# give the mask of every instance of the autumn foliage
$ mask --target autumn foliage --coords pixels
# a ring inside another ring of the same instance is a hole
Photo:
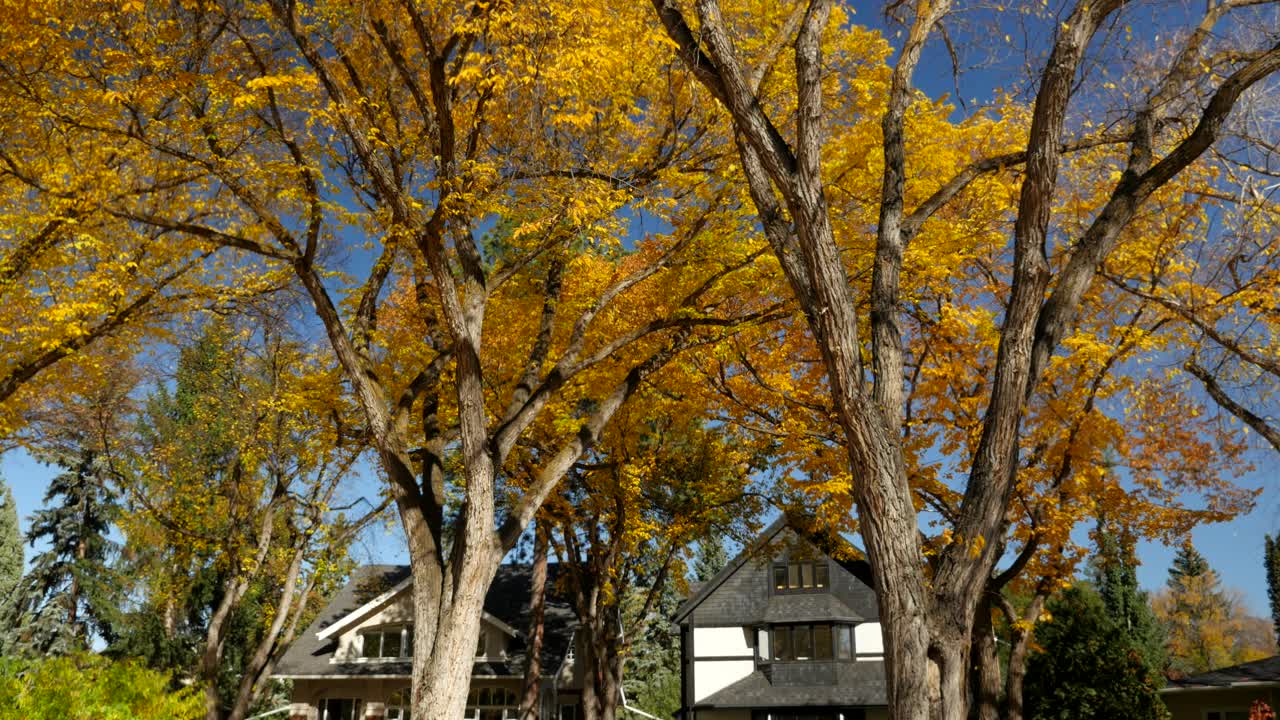
[[[1078,569],[1078,524],[1104,516],[1121,538],[1174,542],[1200,523],[1223,521],[1253,506],[1255,491],[1231,483],[1247,465],[1245,426],[1268,439],[1267,407],[1275,401],[1276,205],[1264,192],[1253,125],[1230,122],[1235,106],[1250,106],[1280,64],[1280,51],[1245,33],[1257,2],[1215,2],[1161,45],[1117,2],[1078,3],[1060,14],[1022,7],[1022,21],[1044,25],[1046,60],[1032,69],[1034,95],[995,92],[972,108],[913,86],[922,51],[964,7],[942,0],[888,4],[892,33],[865,24],[844,3],[656,2],[172,2],[6,3],[0,58],[0,439],[32,443],[51,381],[75,389],[102,383],[112,356],[168,341],[178,321],[264,297],[324,348],[311,373],[286,377],[261,408],[212,405],[200,411],[254,436],[257,418],[326,420],[308,454],[327,458],[348,434],[369,446],[406,534],[415,575],[415,708],[462,710],[466,669],[449,659],[473,646],[481,601],[498,564],[539,514],[563,527],[608,526],[619,553],[689,543],[744,489],[860,539],[875,567],[890,640],[890,686],[896,718],[921,718],[932,692],[951,717],[964,717],[975,620],[1000,613],[1025,641],[1045,599]],[[227,510],[181,482],[194,465],[175,429],[136,470],[162,502],[197,510],[158,537],[218,523]],[[711,428],[731,440],[700,445],[723,472],[700,493],[670,486],[662,437],[695,437]],[[225,567],[244,565],[247,542],[226,549],[198,541],[179,560],[226,552]],[[679,513],[654,508],[652,487],[683,493]],[[1039,598],[1014,611],[1005,590]],[[931,662],[942,678],[934,693],[924,675]]]

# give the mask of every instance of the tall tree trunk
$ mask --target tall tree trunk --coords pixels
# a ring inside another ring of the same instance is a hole
[[[989,600],[984,600],[980,605],[974,622],[971,666],[972,694],[973,701],[970,715],[978,720],[999,720],[1003,682],[994,629],[991,617],[992,608]]]
[[[290,611],[295,607],[303,607],[304,603],[295,603],[295,595],[305,553],[305,537],[301,547],[296,548],[276,605],[273,620],[243,670],[232,707],[226,720],[243,720],[262,687],[263,672],[271,663],[273,654],[278,650],[281,633],[294,614]],[[309,592],[310,584],[303,592]]]
[[[538,520],[535,527],[534,555],[531,572],[531,595],[530,622],[526,647],[526,665],[524,683],[520,704],[520,720],[538,720],[540,715],[541,656],[545,629],[545,603],[548,563],[547,540],[544,521]]]

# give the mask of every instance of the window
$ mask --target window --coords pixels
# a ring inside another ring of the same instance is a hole
[[[368,659],[397,659],[411,656],[412,646],[412,626],[388,626],[360,632],[362,640],[362,657]]]
[[[559,707],[559,716],[558,720],[578,720],[579,716],[578,708],[578,704],[561,704]]]
[[[1249,716],[1248,711],[1244,710],[1233,711],[1229,710],[1210,710],[1205,712],[1205,720],[1248,720]]]
[[[814,658],[818,660],[831,660],[833,655],[832,640],[832,629],[830,625],[816,625],[813,630],[814,644]]]
[[[834,627],[835,651],[835,658],[841,660],[848,660],[853,658],[853,639],[852,635],[853,627],[846,625],[840,625]]]
[[[783,627],[773,628],[773,642],[774,654],[773,659],[785,661],[794,659],[791,648],[791,627]]]
[[[795,660],[809,660],[813,659],[812,641],[812,626],[794,626],[792,629],[792,648]]]
[[[410,720],[411,700],[409,689],[404,689],[391,695],[386,704],[386,709],[385,720]]]
[[[466,712],[463,720],[512,720],[518,717],[518,699],[514,691],[508,688],[500,687],[478,687],[472,689],[468,696]]]
[[[328,698],[322,700],[320,706],[319,720],[355,720],[359,717],[360,701],[347,698]]]
[[[773,583],[775,592],[816,591],[825,590],[829,585],[829,567],[825,559],[813,561],[795,561],[775,564],[773,570]]]
[[[771,629],[769,639],[773,649],[772,659],[776,661],[829,661],[836,658],[845,660],[852,659],[851,627],[847,626],[834,626],[827,624],[799,625],[776,626]],[[761,657],[768,656],[766,650]]]

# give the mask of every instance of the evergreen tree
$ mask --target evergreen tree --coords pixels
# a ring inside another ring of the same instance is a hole
[[[24,553],[16,503],[9,487],[4,481],[0,479],[0,622],[2,622],[8,604],[18,586],[23,573]]]
[[[660,717],[672,717],[680,708],[680,654],[678,637],[673,631],[671,621],[682,600],[675,582],[667,579],[651,610],[651,616],[643,632],[630,643],[623,678],[623,685],[628,705]],[[628,615],[634,615],[642,605],[647,591],[643,584],[636,584],[623,610]]]
[[[44,508],[34,514],[26,539],[33,546],[42,540],[50,547],[32,558],[32,566],[19,587],[16,638],[14,651],[35,655],[66,654],[88,649],[95,636],[109,642],[115,639],[114,624],[119,604],[119,585],[110,566],[116,548],[109,535],[117,506],[97,453],[86,449],[77,453],[53,457],[53,463],[65,471],[53,479],[44,497]]]
[[[1169,571],[1167,588],[1153,598],[1153,609],[1165,627],[1170,659],[1169,670],[1173,675],[1191,674],[1258,659],[1274,653],[1275,643],[1268,631],[1260,638],[1256,632],[1247,632],[1256,621],[1243,613],[1235,595],[1223,587],[1217,574],[1191,545],[1187,544],[1179,551]],[[1262,626],[1269,631],[1269,624],[1264,621]]]
[[[729,559],[723,543],[718,537],[706,537],[699,544],[694,566],[694,579],[699,582],[705,582],[709,580],[722,570],[727,564]]]
[[[1124,628],[1110,616],[1104,600],[1086,583],[1068,589],[1047,604],[1051,619],[1036,626],[1035,640],[1040,649],[1029,658],[1024,686],[1028,720],[1082,720],[1096,718],[1127,718],[1131,720],[1164,720],[1169,714],[1157,692],[1158,678]]]
[[[1206,560],[1194,547],[1191,543],[1187,542],[1179,550],[1168,572],[1167,586],[1174,591],[1185,590],[1190,579],[1203,577],[1208,573],[1212,572]]]
[[[1092,563],[1093,579],[1108,614],[1114,620],[1142,654],[1148,667],[1162,671],[1168,663],[1164,632],[1151,608],[1149,595],[1139,589],[1134,558],[1131,550],[1125,546],[1116,532],[1108,528],[1105,521],[1100,519],[1097,534],[1097,547]]]
[[[1275,538],[1267,534],[1264,538],[1265,545],[1264,552],[1264,562],[1267,584],[1267,591],[1270,608],[1271,618],[1278,638],[1280,638],[1280,534]]]

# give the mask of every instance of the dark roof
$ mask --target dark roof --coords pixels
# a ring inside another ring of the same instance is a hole
[[[762,548],[770,542],[776,534],[787,525],[785,515],[780,517],[768,526],[749,547],[745,548],[719,572],[709,580],[697,586],[696,590],[690,596],[677,610],[674,620],[679,623],[700,603]]]
[[[1171,680],[1168,689],[1217,688],[1230,686],[1237,683],[1280,683],[1280,656],[1273,656],[1259,660],[1214,670],[1177,680]]]
[[[768,623],[831,621],[862,622],[866,619],[833,594],[822,591],[822,593],[801,593],[774,595],[770,598],[764,621]]]
[[[694,709],[718,708],[804,707],[809,706],[879,707],[887,705],[886,678],[883,661],[855,661],[857,662],[798,663],[791,667],[777,666],[768,671],[759,670],[693,704]],[[792,678],[782,677],[784,670],[793,670],[798,674],[834,674],[834,683],[830,677],[805,683],[802,675]]]
[[[852,598],[854,606],[832,593],[802,593],[778,595],[768,600],[768,605],[749,618],[738,612],[717,617],[717,621],[729,624],[745,624],[759,622],[800,622],[820,620],[858,622],[875,620],[879,615],[870,563],[862,559],[842,559],[835,562],[864,586],[866,591]],[[690,585],[690,596],[677,610],[673,619],[677,623],[683,623],[697,607],[722,586],[749,561],[760,556],[765,550],[770,548],[783,530],[791,529],[797,539],[811,546],[819,552],[823,552],[809,537],[789,524],[785,515],[781,515],[760,533],[754,541],[707,582]]]
[[[411,670],[408,662],[331,663],[330,659],[337,646],[337,638],[318,639],[317,634],[376,597],[409,578],[409,567],[401,565],[368,565],[356,569],[345,586],[338,591],[309,627],[293,641],[276,665],[275,676],[374,675],[410,676]],[[525,660],[524,636],[528,629],[531,592],[531,569],[530,565],[504,564],[499,567],[485,600],[484,610],[521,634],[510,642],[507,663],[477,663],[473,671],[476,676],[523,676]],[[541,654],[542,672],[547,675],[554,673],[560,666],[569,648],[578,621],[571,605],[555,591],[558,566],[551,564],[548,569],[548,580],[543,649]]]

